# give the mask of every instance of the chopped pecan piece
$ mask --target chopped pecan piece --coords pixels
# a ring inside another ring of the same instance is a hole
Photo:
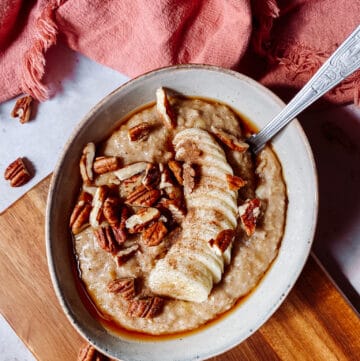
[[[84,147],[82,156],[80,160],[80,173],[84,182],[86,185],[90,185],[92,182],[94,178],[93,169],[93,164],[95,156],[95,144],[91,142]]]
[[[129,205],[134,206],[149,207],[155,204],[160,197],[161,193],[160,190],[156,189],[149,189],[147,188],[142,184],[138,187],[131,193],[128,196],[125,200],[125,203]]]
[[[179,161],[174,160],[170,160],[168,163],[168,165],[172,173],[177,181],[180,185],[183,185],[182,166]]]
[[[260,200],[256,198],[254,199],[247,199],[244,204],[239,207],[238,210],[241,221],[247,235],[250,236],[254,233],[256,226],[260,213]]]
[[[145,140],[147,139],[149,135],[151,130],[151,126],[149,123],[145,122],[143,122],[129,129],[128,134],[129,140],[133,142],[136,141]]]
[[[98,241],[99,246],[104,250],[112,254],[116,254],[118,252],[119,248],[119,243],[118,243],[113,230],[111,226],[107,226],[103,227],[100,227],[96,229],[94,229],[94,233]]]
[[[131,246],[120,251],[117,255],[117,262],[118,266],[122,266],[123,265],[135,255],[139,248],[139,244],[135,244]]]
[[[144,177],[142,181],[142,183],[145,187],[149,189],[154,188],[159,184],[160,180],[160,173],[159,168],[157,165],[149,163],[146,168]]]
[[[142,231],[147,225],[160,217],[160,212],[157,208],[149,207],[148,208],[144,208],[140,209],[137,213],[131,216],[127,219],[125,223],[126,227],[129,231],[129,233],[136,233]]]
[[[170,104],[166,93],[164,87],[163,89],[162,87],[157,89],[156,94],[156,108],[164,123],[167,128],[172,129],[176,127],[176,116]]]
[[[184,188],[188,190],[189,194],[190,192],[191,194],[195,187],[195,178],[196,174],[195,170],[191,164],[187,163],[186,162],[183,166],[183,182]]]
[[[147,246],[155,246],[159,245],[168,232],[167,228],[166,227],[162,221],[158,221],[153,223],[147,228],[142,232],[142,238]]]
[[[233,135],[226,132],[213,126],[211,128],[212,133],[220,140],[220,141],[231,149],[240,152],[242,152],[246,151],[249,147],[249,145],[245,142],[238,139]]]
[[[79,197],[79,199],[75,206],[70,218],[70,226],[74,234],[78,234],[87,225],[89,221],[89,217],[92,207],[92,195],[86,192],[82,192]]]
[[[31,177],[31,175],[28,169],[27,168],[23,158],[19,157],[8,166],[5,171],[4,176],[5,180],[9,180],[12,187],[18,187],[23,185],[29,181]]]
[[[164,190],[165,195],[170,199],[179,200],[177,201],[182,202],[183,197],[183,193],[181,188],[176,186],[169,186],[171,187],[166,187]]]
[[[118,225],[120,221],[120,208],[121,204],[119,198],[115,196],[108,196],[105,200],[103,204],[103,214],[105,218],[110,225],[114,227]]]
[[[103,215],[103,205],[107,196],[108,192],[108,187],[106,186],[101,186],[96,189],[96,190],[95,194],[93,198],[92,205],[93,207],[90,214],[90,223],[92,227],[98,227],[100,223],[102,215]]]
[[[99,156],[101,157],[96,157],[93,166],[94,173],[101,174],[117,170],[120,168],[120,160],[118,157],[114,156]]]
[[[134,298],[135,296],[135,279],[132,277],[125,277],[127,278],[122,278],[116,279],[112,281],[108,284],[108,290],[112,293],[116,294],[120,294],[125,300],[129,300]]]
[[[130,178],[135,175],[136,175],[145,171],[149,163],[147,162],[137,162],[125,166],[122,168],[115,171],[114,173],[119,179],[119,180],[123,181]]]
[[[211,247],[217,247],[223,254],[232,242],[234,238],[235,234],[234,230],[228,229],[226,230],[220,231],[215,240],[213,239],[210,240],[209,243]]]
[[[228,174],[226,174],[226,179],[228,184],[228,188],[235,191],[241,188],[246,185],[247,182],[240,177]]]
[[[134,299],[130,303],[129,307],[128,312],[132,317],[148,318],[153,318],[157,316],[162,312],[164,304],[164,299],[160,297],[156,296],[150,296],[146,297]]]
[[[110,361],[112,360],[108,357],[104,355],[97,350],[91,345],[89,344],[84,344],[80,349],[78,356],[77,361]]]
[[[14,107],[11,113],[11,116],[15,118],[18,117],[19,119],[21,124],[28,122],[30,119],[32,107],[31,106],[33,99],[31,96],[26,96],[19,98],[16,102]]]

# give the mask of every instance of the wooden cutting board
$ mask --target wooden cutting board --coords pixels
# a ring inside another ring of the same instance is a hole
[[[1,284],[0,311],[15,331],[39,361],[76,361],[79,348],[83,342],[62,312],[53,290],[48,272],[45,250],[44,223],[46,200],[50,177],[48,177],[0,216],[0,280]],[[265,360],[314,360],[318,361],[345,360],[360,360],[360,320],[313,259],[310,258],[293,290],[279,309],[262,328],[236,348],[220,356],[213,358],[212,361]]]

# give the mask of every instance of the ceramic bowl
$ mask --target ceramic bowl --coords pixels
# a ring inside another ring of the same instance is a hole
[[[130,81],[114,91],[93,108],[81,122],[66,145],[54,172],[49,194],[46,218],[46,236],[48,263],[53,284],[60,303],[69,320],[81,335],[96,347],[110,356],[126,361],[181,361],[202,360],[229,350],[243,341],[259,328],[270,317],[283,301],[291,289],[300,273],[309,254],[314,234],[317,216],[318,199],[316,172],[312,153],[306,137],[299,123],[295,120],[273,140],[273,146],[281,162],[288,193],[288,206],[285,231],[278,256],[261,282],[246,300],[232,312],[211,326],[185,336],[157,341],[152,340],[119,338],[106,331],[99,322],[92,317],[80,298],[77,290],[72,267],[72,243],[68,226],[69,218],[80,183],[78,166],[80,155],[85,144],[90,141],[99,142],[107,137],[125,115],[142,105],[154,101],[155,90],[162,85],[187,95],[206,97],[226,103],[252,121],[259,129],[274,117],[284,106],[283,102],[271,92],[253,80],[236,72],[206,65],[182,65],[153,71]]]

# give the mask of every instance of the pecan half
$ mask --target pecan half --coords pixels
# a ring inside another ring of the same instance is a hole
[[[104,226],[106,227],[100,227],[96,229],[93,230],[94,233],[97,239],[99,246],[104,250],[112,254],[116,254],[119,250],[120,246],[115,236],[113,229],[109,226]]]
[[[120,168],[120,160],[118,157],[114,156],[99,156],[101,157],[96,157],[93,166],[94,173],[101,174],[117,170]]]
[[[241,188],[246,185],[247,182],[240,177],[228,174],[226,174],[226,179],[228,184],[228,188],[235,191]]]
[[[126,220],[125,225],[126,227],[129,231],[129,233],[134,233],[141,232],[147,225],[160,217],[160,212],[157,208],[149,207],[148,208],[144,208],[140,209],[137,213],[131,216]]]
[[[181,163],[175,160],[171,160],[168,162],[168,166],[175,178],[180,185],[183,185],[182,168],[182,167]]]
[[[80,160],[80,173],[84,182],[86,185],[90,185],[92,182],[94,178],[93,169],[93,164],[95,156],[95,144],[91,142],[84,147],[82,156]]]
[[[149,163],[147,162],[137,162],[125,166],[122,168],[115,171],[114,170],[114,174],[119,178],[119,180],[123,181],[130,178],[135,175],[140,173],[145,172],[146,169]]]
[[[31,178],[31,174],[27,168],[23,158],[19,157],[9,165],[8,166],[4,172],[4,176],[5,180],[9,180],[12,187],[18,187],[23,185],[28,182]]]
[[[222,230],[217,236],[215,240],[213,239],[210,240],[209,243],[211,247],[217,247],[223,254],[232,242],[234,238],[235,234],[234,230],[228,229],[226,230]]]
[[[116,294],[120,294],[125,300],[129,300],[134,298],[135,296],[135,278],[131,277],[125,277],[127,278],[122,278],[116,279],[110,282],[109,281],[108,288],[109,292]]]
[[[155,204],[160,197],[161,193],[160,190],[156,189],[150,189],[146,188],[142,183],[140,186],[136,188],[133,192],[128,195],[125,200],[125,203],[132,206],[136,206],[149,207]]]
[[[260,215],[260,200],[256,198],[254,199],[247,199],[238,209],[239,215],[243,226],[247,235],[250,236],[254,233],[258,219]]]
[[[191,194],[195,187],[195,178],[196,174],[195,170],[191,164],[187,163],[186,162],[183,166],[183,182],[184,188],[188,190],[189,194],[190,192]]]
[[[76,204],[70,217],[70,222],[69,224],[74,234],[78,234],[87,225],[89,221],[89,217],[92,207],[92,195],[86,192],[82,192],[80,195],[78,200]]]
[[[176,127],[176,116],[169,102],[165,89],[161,87],[156,90],[156,108],[158,113],[162,119],[164,123],[167,128],[172,129]]]
[[[108,357],[104,355],[94,348],[92,345],[88,344],[84,344],[80,349],[78,356],[77,361],[110,361],[112,360]]]
[[[156,296],[150,296],[134,299],[130,303],[128,313],[133,317],[148,318],[153,318],[157,316],[162,312],[164,304],[164,299],[160,297]]]
[[[144,177],[142,181],[142,183],[145,187],[149,189],[154,188],[159,184],[160,180],[160,171],[158,165],[150,163],[147,166]]]
[[[159,245],[164,238],[168,232],[167,228],[166,227],[162,221],[158,221],[153,223],[142,232],[142,238],[144,242],[147,246],[155,246]]]
[[[117,262],[118,266],[122,266],[123,265],[134,256],[139,249],[139,245],[137,244],[135,244],[131,246],[120,251],[117,255]]]
[[[247,150],[250,146],[245,142],[238,139],[233,135],[213,126],[211,128],[212,133],[224,144],[231,149],[239,152],[243,152]]]
[[[118,225],[120,221],[120,211],[121,203],[119,198],[114,196],[108,196],[105,200],[103,204],[103,214],[105,218],[110,225],[114,227]]]
[[[143,122],[129,129],[128,134],[129,140],[133,142],[135,141],[146,140],[148,137],[150,133],[151,129],[152,126],[148,123],[147,122]]]
[[[32,108],[31,103],[32,105],[33,98],[30,96],[25,96],[20,98],[16,101],[16,102],[14,107],[11,113],[11,116],[15,118],[18,117],[20,121],[21,124],[28,122],[30,119]]]
[[[108,187],[106,186],[101,186],[96,189],[96,190],[95,194],[93,198],[92,205],[93,207],[90,214],[90,218],[89,218],[91,226],[95,228],[99,226],[103,212],[103,205],[107,196],[108,192]]]

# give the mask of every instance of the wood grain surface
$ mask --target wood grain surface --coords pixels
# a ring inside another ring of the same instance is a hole
[[[1,284],[0,311],[5,318],[39,361],[76,360],[79,348],[83,342],[64,315],[59,305],[52,287],[48,271],[45,250],[44,223],[46,200],[50,178],[48,177],[0,216],[0,280]],[[313,259],[310,258],[294,288],[281,306],[264,326],[239,346],[224,354],[210,360],[214,361],[265,360],[310,360],[314,361],[349,360],[360,360],[360,320]]]

